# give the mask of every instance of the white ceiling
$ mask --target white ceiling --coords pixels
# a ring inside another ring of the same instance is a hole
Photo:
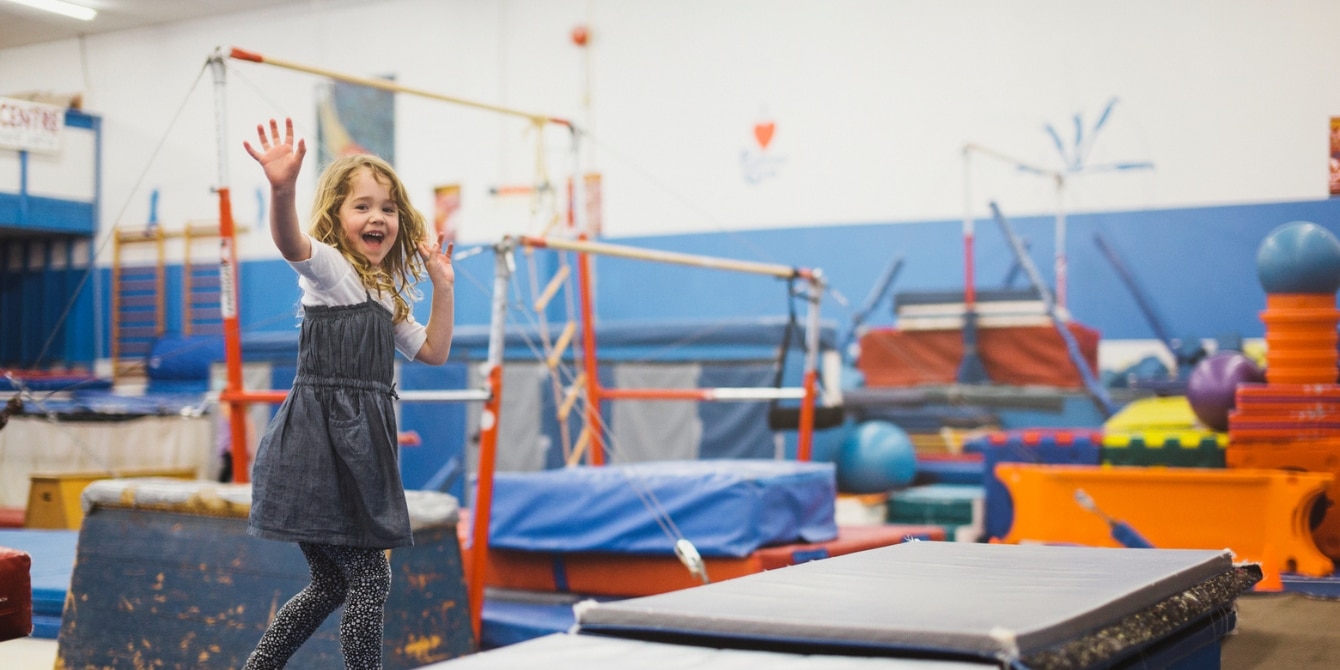
[[[284,5],[307,4],[318,4],[318,0],[66,0],[72,3],[96,9],[98,13],[94,20],[85,22],[0,0],[0,49],[74,38],[84,35],[103,33],[210,17]]]

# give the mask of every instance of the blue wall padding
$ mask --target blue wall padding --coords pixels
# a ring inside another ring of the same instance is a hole
[[[773,436],[767,425],[767,402],[706,402],[697,404],[703,431],[698,457],[713,459],[749,458],[772,458],[775,451]],[[699,388],[734,387],[769,387],[776,369],[772,363],[752,363],[742,362],[738,364],[705,364],[700,367]]]
[[[1262,239],[1286,221],[1312,221],[1340,233],[1340,199],[1157,210],[1072,214],[1068,216],[1068,308],[1076,320],[1101,332],[1104,339],[1147,339],[1155,336],[1136,300],[1093,241],[1099,232],[1153,299],[1170,332],[1213,338],[1230,333],[1259,338],[1265,330],[1258,316],[1266,297],[1257,277],[1255,256]],[[894,256],[910,258],[898,275],[897,291],[940,290],[963,287],[961,219],[932,221],[847,224],[817,221],[812,226],[712,233],[614,238],[607,241],[635,247],[821,268],[831,290],[851,298],[865,295]],[[601,319],[621,321],[711,320],[786,314],[786,283],[774,278],[601,257],[598,267],[595,299]],[[297,322],[297,277],[284,260],[270,259],[243,262],[240,279],[242,332],[288,332]],[[484,329],[490,318],[494,258],[490,251],[457,262],[456,316],[458,325]],[[982,220],[975,241],[979,290],[1003,285],[1015,260],[998,228]],[[1001,204],[1015,231],[1029,242],[1031,254],[1046,282],[1053,283],[1054,216],[1014,216],[1007,202]],[[847,331],[854,310],[824,295],[823,317]],[[893,324],[892,304],[888,303],[871,311],[865,325],[876,327]],[[101,269],[101,304],[108,304],[109,269]],[[536,252],[547,269],[540,270],[544,281],[552,274],[551,252]],[[514,286],[529,286],[525,263],[519,263]],[[415,306],[416,317],[426,321],[429,307],[426,301]],[[650,286],[674,287],[648,300]],[[107,327],[103,322],[101,347],[107,349]],[[550,313],[551,324],[565,320],[564,314]],[[170,312],[168,323],[180,323],[180,315]]]
[[[759,460],[653,461],[629,465],[585,466],[529,473],[496,473],[489,543],[496,548],[557,552],[609,552],[649,555],[671,555],[676,538],[668,536],[660,524],[666,514],[683,536],[693,542],[702,556],[745,557],[764,545],[825,542],[838,536],[834,516],[836,487],[833,464]]]
[[[985,533],[988,538],[1003,538],[1008,534],[1013,518],[1013,505],[1007,489],[994,472],[996,464],[1007,462],[1014,463],[1061,464],[1072,465],[1099,465],[1102,445],[1101,434],[1094,430],[1061,430],[1013,431],[993,434],[971,440],[964,445],[965,451],[983,453],[983,484],[985,488]]]
[[[400,469],[404,486],[410,489],[421,489],[446,464],[454,458],[463,465],[465,457],[465,429],[467,408],[478,408],[478,402],[472,405],[460,402],[403,402],[398,405],[401,431],[412,431],[420,435],[420,445],[401,447]],[[465,389],[467,373],[465,364],[455,363],[441,366],[410,364],[402,366],[400,373],[400,388],[404,390],[424,390]],[[446,492],[460,500],[464,500],[464,473],[454,479]]]

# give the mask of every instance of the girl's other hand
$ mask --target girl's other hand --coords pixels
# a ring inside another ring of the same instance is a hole
[[[454,270],[451,259],[454,248],[454,242],[447,244],[445,252],[441,251],[445,237],[445,233],[439,233],[436,239],[436,244],[430,244],[428,235],[421,239],[418,245],[418,251],[424,262],[429,278],[438,287],[446,287],[454,284]]]

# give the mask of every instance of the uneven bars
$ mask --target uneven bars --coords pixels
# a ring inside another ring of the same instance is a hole
[[[525,236],[518,238],[521,244],[532,247],[564,250],[708,268],[776,276],[782,278],[798,277],[812,281],[817,277],[812,269],[796,268],[779,264],[761,263],[645,249],[596,242]]]
[[[233,47],[229,54],[231,58],[270,65],[388,91],[413,95],[513,116],[525,118],[537,123],[552,123],[573,129],[573,125],[570,121],[556,117],[531,113],[498,105],[474,101],[406,86],[391,81],[345,74],[325,69],[266,56],[253,52]]]

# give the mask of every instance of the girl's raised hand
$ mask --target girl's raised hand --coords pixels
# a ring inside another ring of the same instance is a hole
[[[292,187],[296,182],[306,150],[305,141],[300,138],[294,146],[294,133],[292,119],[288,118],[285,122],[285,135],[281,138],[277,122],[273,118],[269,122],[271,136],[267,138],[264,125],[258,124],[257,129],[261,151],[244,141],[244,148],[262,167],[272,187]]]
[[[445,233],[438,233],[435,245],[429,243],[429,236],[425,235],[418,243],[418,251],[423,261],[430,279],[436,287],[445,288],[454,284],[454,270],[451,259],[454,248],[454,243],[448,243],[445,252],[441,251],[445,237]]]

